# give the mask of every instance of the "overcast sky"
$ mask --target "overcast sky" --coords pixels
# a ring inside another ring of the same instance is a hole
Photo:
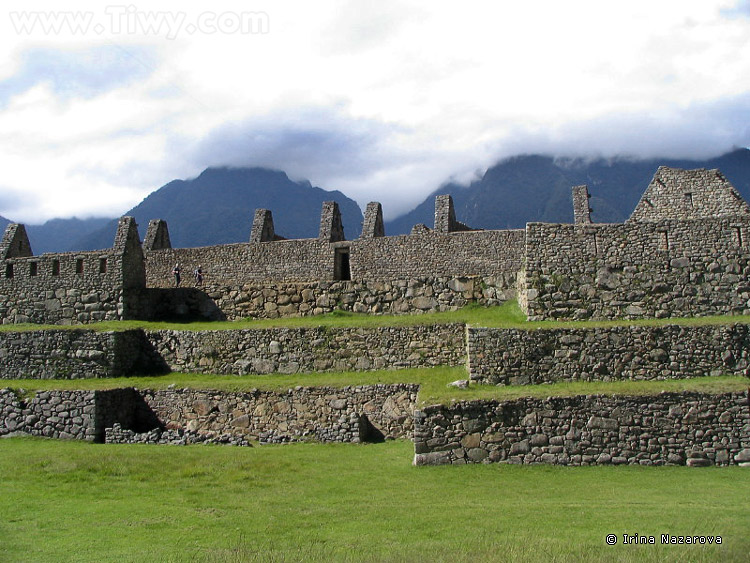
[[[408,210],[446,180],[468,181],[505,156],[534,152],[563,156],[711,157],[750,143],[750,2],[709,0],[549,1],[424,2],[303,0],[121,3],[4,0],[0,14],[0,216],[32,224],[54,217],[118,216],[169,180],[194,177],[208,166],[270,166],[329,190],[340,189],[364,207],[369,200],[382,201],[387,218]]]

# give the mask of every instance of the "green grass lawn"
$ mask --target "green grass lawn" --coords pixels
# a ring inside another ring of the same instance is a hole
[[[261,447],[105,445],[36,439],[0,439],[0,560],[5,562],[128,561],[458,561],[746,561],[750,550],[750,468],[629,467],[579,467],[488,465],[428,467],[412,467],[413,444],[400,441],[374,445],[306,444]],[[722,546],[658,545],[622,546],[624,533],[654,535],[658,544],[661,534],[721,534]],[[606,534],[617,534],[619,543],[611,548],[605,544]]]
[[[18,324],[0,325],[0,331],[25,331],[49,329],[89,329],[102,331],[121,330],[140,328],[156,330],[160,329],[183,330],[231,330],[242,329],[328,327],[363,327],[427,325],[439,323],[465,323],[475,326],[502,328],[540,329],[549,328],[585,328],[623,326],[661,326],[671,324],[694,326],[715,324],[750,323],[750,315],[606,321],[528,321],[514,299],[496,307],[483,307],[473,304],[456,311],[439,312],[411,315],[371,315],[340,311],[314,316],[273,319],[250,319],[235,321],[179,323],[135,321],[111,321],[81,325],[54,325]]]

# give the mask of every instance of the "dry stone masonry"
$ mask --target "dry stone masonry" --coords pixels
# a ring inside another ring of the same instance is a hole
[[[601,328],[568,328],[529,330],[468,327],[467,332],[468,361],[471,380],[486,384],[534,384],[581,380],[611,381],[624,379],[639,380],[669,379],[721,375],[750,375],[750,326],[746,324],[690,326],[681,325],[645,326],[636,325]]]
[[[518,464],[541,463],[564,465],[630,464],[635,465],[730,465],[750,462],[750,415],[747,392],[714,395],[695,393],[662,393],[655,396],[612,397],[595,395],[541,399],[527,398],[504,402],[492,401],[461,402],[450,406],[432,406],[417,411],[414,416],[415,465],[427,465],[501,462]]]
[[[28,435],[64,439],[72,439],[103,442],[105,437],[105,429],[118,422],[141,431],[143,422],[149,423],[143,416],[137,415],[134,407],[138,405],[134,391],[130,389],[119,389],[103,391],[69,391],[57,390],[40,392],[30,399],[19,397],[16,391],[8,389],[0,389],[0,437],[7,435]]]
[[[424,326],[369,328],[286,328],[258,330],[180,331],[168,330],[148,331],[147,339],[155,354],[174,371],[197,373],[245,374],[296,373],[339,371],[361,371],[423,367],[464,365],[466,360],[465,329],[462,323]]]
[[[0,435],[29,435],[113,443],[187,443],[210,442],[246,445],[251,441],[270,443],[313,440],[328,442],[350,442],[377,441],[411,436],[418,386],[406,384],[329,388],[297,388],[281,392],[255,390],[239,393],[185,389],[153,390],[118,389],[106,391],[44,391],[29,399],[20,398],[12,389],[0,389]]]
[[[113,332],[97,332],[89,330],[61,330],[0,332],[0,379],[73,379],[130,376],[164,371],[164,362],[152,353],[152,347],[142,330],[133,330]]]

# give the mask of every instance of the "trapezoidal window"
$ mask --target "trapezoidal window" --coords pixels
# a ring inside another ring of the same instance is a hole
[[[30,262],[29,265],[29,275],[32,276],[37,276],[38,274],[38,263],[36,262]]]
[[[99,261],[99,273],[103,274],[107,272],[107,259],[105,258],[100,258]]]
[[[60,274],[60,261],[56,259],[52,261],[52,275],[55,276],[59,276]]]
[[[337,280],[344,280],[346,281],[351,280],[350,259],[349,248],[337,248],[335,251],[334,278]]]
[[[14,276],[14,267],[12,263],[6,263],[5,277],[8,278],[13,278]]]
[[[75,267],[76,269],[76,274],[80,274],[79,275],[83,274],[84,270],[84,263],[83,259],[78,259],[77,258]]]

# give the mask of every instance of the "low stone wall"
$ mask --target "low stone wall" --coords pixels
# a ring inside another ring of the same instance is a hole
[[[657,379],[695,377],[710,375],[750,375],[750,326],[738,323],[729,325],[689,326],[668,325],[655,327],[631,326],[600,328],[521,330],[517,329],[467,328],[467,344],[471,379],[477,382],[495,384],[533,384],[560,381],[584,380]]]
[[[331,371],[361,371],[465,364],[466,356],[464,324],[455,324],[396,327],[352,328],[293,328],[199,331],[177,331],[169,330],[147,331],[147,337],[155,353],[174,371],[197,373],[237,374],[296,373]]]
[[[211,320],[222,318],[233,320],[248,318],[274,318],[318,315],[338,310],[372,314],[417,314],[435,311],[456,310],[472,302],[488,306],[501,304],[516,296],[516,274],[512,273],[493,276],[451,277],[426,277],[385,281],[345,281],[279,282],[246,281],[239,283],[214,282],[207,274],[203,288],[192,288],[194,292],[188,292],[186,288],[154,288],[142,291],[139,318],[154,320],[177,317],[203,318]]]
[[[184,443],[213,442],[246,445],[248,441],[277,442],[316,440],[327,442],[358,442],[411,437],[418,385],[408,384],[380,385],[338,388],[298,388],[277,392],[268,391],[230,392],[187,389],[171,390],[137,390],[130,388],[101,391],[44,391],[29,399],[21,399],[11,389],[0,389],[0,436],[15,433],[54,438],[116,443]]]
[[[143,429],[134,418],[134,406],[138,404],[138,400],[132,389],[124,389],[101,391],[67,391],[59,390],[39,392],[36,396],[30,399],[21,399],[11,389],[0,389],[0,436],[13,433],[17,433],[61,439],[73,439],[89,441],[104,441],[105,427],[121,422],[138,430]]]
[[[142,330],[133,330],[114,332],[98,332],[80,329],[63,329],[19,332],[0,332],[0,379],[73,379],[126,376],[163,370],[163,364],[149,352],[150,347]]]
[[[520,464],[543,463],[566,465],[631,464],[650,465],[727,465],[750,462],[750,413],[747,393],[712,394],[692,393],[664,393],[654,396],[582,396],[541,399],[526,398],[510,401],[477,401],[456,403],[450,406],[431,406],[415,413],[415,465],[424,465],[503,462]]]
[[[315,439],[324,442],[354,442],[411,437],[413,424],[412,415],[416,404],[418,385],[406,384],[393,384],[339,388],[319,387],[301,387],[280,392],[254,390],[236,393],[187,389],[156,391],[139,391],[145,403],[166,430],[184,431],[210,437],[231,436],[266,442],[283,442]]]

